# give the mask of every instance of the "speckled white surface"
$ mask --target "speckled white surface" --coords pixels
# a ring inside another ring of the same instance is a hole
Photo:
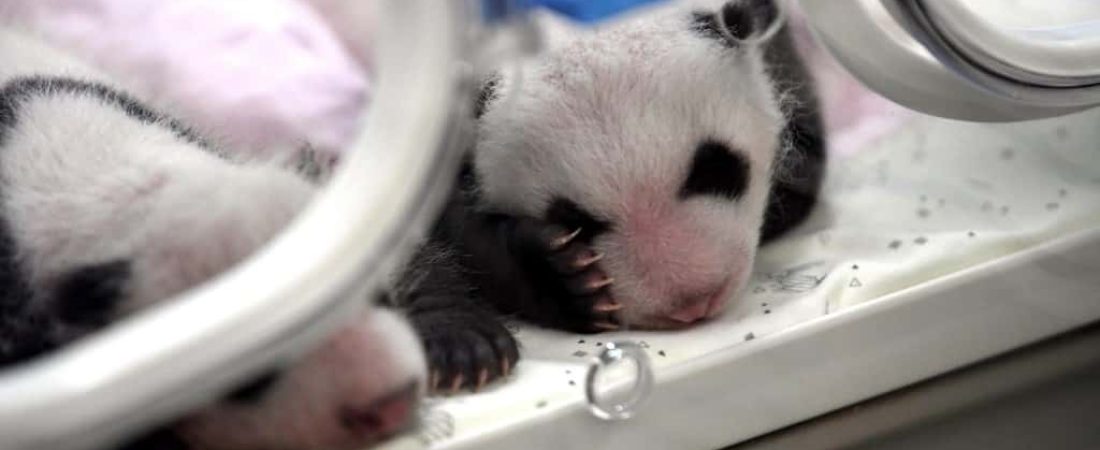
[[[1100,228],[1100,126],[1100,110],[1060,119],[1020,124],[973,124],[921,117],[852,156],[834,160],[821,205],[808,225],[762,251],[748,292],[719,320],[682,332],[630,332],[584,336],[519,326],[524,358],[512,378],[480,394],[430,400],[422,435],[404,440],[402,445],[456,448],[520,422],[542,420],[582,403],[585,364],[609,340],[633,339],[646,345],[660,381],[662,374],[706,355],[770,336],[826,314],[842,314],[846,308],[904,290],[929,290],[947,276],[1080,231]],[[687,417],[707,411],[683,411]]]

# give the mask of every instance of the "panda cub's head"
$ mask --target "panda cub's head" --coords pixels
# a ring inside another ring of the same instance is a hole
[[[646,328],[677,328],[714,316],[745,286],[753,264],[784,120],[764,65],[761,48],[751,38],[762,28],[745,2],[731,2],[717,11],[687,10],[625,23],[578,38],[525,67],[520,78],[503,77],[495,82],[493,94],[482,112],[475,161],[484,206],[506,212],[575,222],[601,254],[603,268],[613,280],[612,296],[625,306],[619,318],[628,325]]]

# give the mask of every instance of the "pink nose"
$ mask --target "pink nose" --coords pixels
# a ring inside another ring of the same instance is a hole
[[[706,317],[710,304],[710,298],[702,297],[687,302],[682,306],[667,315],[671,319],[686,324],[694,323]]]
[[[667,314],[668,318],[680,323],[687,324],[695,323],[712,315],[719,310],[729,294],[728,290],[729,286],[728,281],[714,289],[708,290],[702,294],[697,294],[684,298],[682,302],[678,307]]]
[[[359,436],[380,439],[394,435],[411,425],[418,399],[416,384],[414,383],[394,392],[364,408],[345,408],[340,414],[340,418],[345,428]]]

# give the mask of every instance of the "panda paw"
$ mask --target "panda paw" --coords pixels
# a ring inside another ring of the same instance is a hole
[[[421,312],[412,315],[410,319],[422,340],[427,358],[429,373],[428,387],[431,394],[454,394],[464,390],[478,391],[489,383],[508,376],[519,358],[518,345],[515,338],[496,317],[489,313],[471,309],[448,308]]]
[[[533,243],[527,247],[535,250],[529,260],[528,269],[545,300],[555,303],[553,324],[574,331],[589,333],[618,330],[620,326],[616,313],[624,307],[612,297],[610,288],[615,281],[603,271],[599,263],[603,255],[596,251],[586,242],[584,230],[580,228],[569,229],[559,225],[529,219],[520,229]]]

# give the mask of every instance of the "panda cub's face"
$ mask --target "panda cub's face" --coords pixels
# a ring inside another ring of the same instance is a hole
[[[576,40],[525,68],[521,78],[499,80],[494,97],[482,116],[475,165],[482,184],[482,197],[489,208],[555,220],[555,215],[572,217],[602,255],[601,266],[614,280],[612,296],[625,306],[619,318],[628,325],[646,328],[678,328],[718,314],[745,286],[752,267],[783,121],[758,49],[745,42],[729,42],[714,34],[704,17],[683,13],[616,26]]]

